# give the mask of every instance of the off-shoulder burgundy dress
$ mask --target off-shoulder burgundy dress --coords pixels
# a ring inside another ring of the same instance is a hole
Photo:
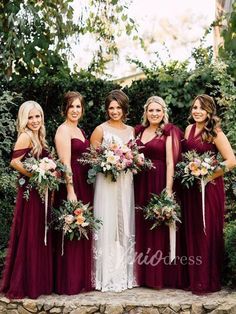
[[[55,238],[56,239],[55,248],[56,249],[55,256],[55,265],[54,263],[55,271],[54,275],[55,281],[55,292],[59,294],[66,294],[68,295],[77,294],[83,291],[88,291],[92,289],[91,278],[91,260],[92,258],[91,235],[88,241],[86,238],[70,240],[65,238],[64,245],[64,254],[62,257],[62,238],[61,233],[58,233]],[[73,179],[73,184],[76,196],[80,200],[85,204],[90,203],[92,206],[93,200],[93,187],[87,183],[87,179],[88,167],[79,163],[77,159],[81,157],[82,153],[86,151],[89,146],[89,142],[86,138],[84,141],[74,137],[71,141],[71,164]],[[65,185],[63,185],[55,196],[55,205],[57,206],[61,204],[63,200],[67,200],[67,193]]]
[[[141,140],[145,127],[139,125],[135,128],[138,144],[143,147],[141,150],[146,158],[150,158],[155,168],[141,172],[134,177],[136,213],[135,222],[136,234],[136,255],[137,281],[138,285],[159,289],[164,287],[175,288],[182,288],[186,286],[187,278],[184,278],[184,265],[181,265],[179,258],[183,255],[180,249],[180,243],[184,248],[183,235],[181,231],[181,226],[177,224],[178,228],[176,235],[176,254],[178,258],[169,265],[169,253],[170,249],[169,236],[169,227],[165,225],[160,226],[150,231],[152,224],[144,219],[143,212],[137,207],[142,207],[147,205],[151,197],[151,193],[160,194],[166,186],[166,140],[168,136],[172,135],[172,145],[174,164],[179,160],[181,151],[180,152],[181,131],[176,127],[169,123],[164,127],[162,136],[156,136],[145,144]]]
[[[188,257],[192,259],[195,263],[189,263],[188,265],[190,280],[190,290],[198,294],[217,291],[221,288],[221,273],[224,250],[223,234],[224,214],[225,197],[223,177],[219,177],[212,182],[209,182],[205,188],[205,208],[206,230],[206,234],[204,233],[202,211],[202,203],[201,192],[198,183],[189,189],[185,188],[183,195],[183,201],[184,221],[186,232],[186,237]],[[189,151],[194,150],[198,153],[210,152],[216,155],[218,150],[213,143],[203,142],[201,138],[201,133],[195,135],[196,125],[194,124],[190,131],[189,138],[183,142],[183,151]]]
[[[11,299],[28,297],[34,299],[41,295],[52,293],[53,283],[51,234],[50,229],[47,234],[47,245],[44,244],[45,218],[45,206],[36,190],[31,189],[28,201],[24,198],[24,194],[28,180],[28,178],[24,177],[26,181],[24,185],[19,187],[15,207],[13,222],[11,229],[9,245],[1,287],[1,292]],[[30,148],[18,150],[13,151],[12,159],[17,158],[24,155],[23,159],[29,156]],[[43,151],[41,158],[48,156],[47,152]],[[48,210],[49,214],[50,217],[50,210]]]

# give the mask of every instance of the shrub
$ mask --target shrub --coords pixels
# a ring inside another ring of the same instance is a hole
[[[236,220],[229,222],[225,227],[225,244],[226,258],[227,264],[225,269],[224,280],[229,286],[236,286],[236,249],[235,251],[236,245]]]
[[[13,118],[13,112],[15,112],[17,107],[16,103],[21,100],[20,95],[14,93],[10,94],[10,92],[4,92],[0,97],[0,210],[0,228],[1,232],[0,245],[0,250],[6,247],[8,240],[9,236],[9,232],[12,220],[12,213],[14,205],[14,201],[16,192],[15,181],[16,183],[16,172],[15,172],[9,168],[10,155],[16,135],[15,128],[15,121]]]

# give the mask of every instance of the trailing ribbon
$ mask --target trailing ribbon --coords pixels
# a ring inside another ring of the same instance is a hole
[[[175,259],[176,255],[176,224],[174,221],[173,223],[169,225],[169,233],[170,249],[170,262],[171,262]]]
[[[202,202],[202,208],[203,224],[203,229],[206,236],[206,229],[205,214],[205,190],[206,182],[205,184],[203,177],[201,180],[201,186]]]
[[[123,246],[126,240],[124,239],[128,239],[130,236],[129,220],[130,220],[128,211],[127,210],[127,202],[126,198],[122,197],[121,193],[119,193],[118,198],[118,203],[117,222],[117,226],[116,241],[117,241]],[[119,189],[123,189],[128,191],[128,186],[126,186],[126,180],[128,176],[129,180],[129,183],[131,187],[132,185],[133,176],[130,172],[127,174],[123,175],[123,173],[121,173],[118,184],[119,184]]]
[[[173,262],[174,258],[175,260],[176,250],[176,227],[175,220],[170,226],[169,224],[169,229],[170,245],[170,262]]]
[[[65,255],[64,254],[64,239],[65,233],[63,229],[62,234],[62,249],[61,256]]]
[[[48,206],[48,188],[47,186],[45,193],[45,226],[44,239],[44,243],[46,247],[47,245],[47,231],[48,229],[47,222]]]

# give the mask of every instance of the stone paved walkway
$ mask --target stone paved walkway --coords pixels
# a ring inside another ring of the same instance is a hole
[[[236,291],[223,289],[219,292],[209,294],[202,296],[193,295],[192,293],[180,290],[165,289],[161,290],[155,290],[143,288],[135,288],[118,293],[108,292],[104,293],[96,291],[70,296],[60,296],[56,295],[42,296],[35,300],[26,299],[20,300],[10,300],[0,295],[0,314],[21,314],[38,313],[42,314],[51,313],[64,313],[79,314],[94,313],[117,314],[127,313],[134,314],[138,313],[143,314],[173,314],[177,313],[186,314],[201,314],[205,313],[218,314],[236,314]]]

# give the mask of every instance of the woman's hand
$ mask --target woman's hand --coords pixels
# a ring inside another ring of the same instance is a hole
[[[70,201],[77,201],[77,197],[75,193],[73,192],[68,192],[67,195],[67,200]]]
[[[168,196],[171,197],[172,197],[172,190],[168,188],[165,189]]]

